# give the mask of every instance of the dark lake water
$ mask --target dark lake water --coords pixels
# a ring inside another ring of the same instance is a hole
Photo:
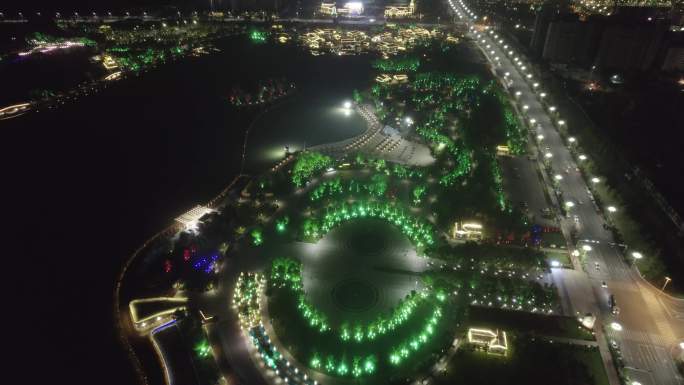
[[[243,38],[231,38],[221,44],[222,53],[175,62],[133,79],[125,80],[100,93],[54,111],[34,113],[0,123],[2,134],[3,190],[10,234],[12,266],[7,266],[3,286],[10,301],[6,308],[30,322],[10,339],[17,357],[27,357],[48,377],[72,383],[125,384],[134,382],[126,356],[120,351],[114,332],[112,314],[113,286],[123,260],[144,240],[170,222],[177,215],[196,204],[207,201],[229,183],[239,170],[245,130],[257,115],[257,110],[237,110],[228,104],[225,97],[235,85],[247,86],[262,79],[282,76],[297,84],[297,92],[258,118],[250,136],[247,170],[255,173],[272,165],[281,156],[284,144],[293,148],[346,138],[365,129],[357,116],[345,116],[337,109],[355,88],[367,87],[370,77],[370,57],[313,57],[291,46],[252,45]]]

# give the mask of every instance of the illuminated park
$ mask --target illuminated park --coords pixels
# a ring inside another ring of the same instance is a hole
[[[41,178],[9,178],[9,189],[35,179],[35,192],[58,191],[49,199],[36,195],[22,217],[38,222],[53,212],[66,219],[50,221],[50,231],[70,243],[43,248],[19,238],[22,247],[74,254],[60,262],[113,270],[114,279],[100,284],[112,296],[105,312],[86,301],[97,297],[94,281],[77,280],[54,267],[59,290],[70,285],[82,297],[68,322],[79,325],[74,351],[86,336],[113,335],[134,382],[147,385],[355,385],[508,385],[679,385],[684,374],[684,303],[678,296],[681,278],[669,233],[654,225],[653,200],[677,223],[679,217],[639,166],[616,172],[623,159],[587,121],[631,83],[646,79],[608,68],[584,70],[542,62],[558,52],[556,31],[575,22],[562,8],[583,23],[602,23],[614,12],[607,2],[498,2],[412,0],[402,1],[297,2],[297,6],[211,2],[206,10],[172,7],[149,11],[26,14],[0,12],[0,27],[17,34],[0,45],[0,81],[8,90],[0,95],[0,124],[7,124],[8,144],[39,136],[41,141],[6,163],[35,156]],[[573,100],[577,79],[587,72],[596,79],[609,73],[608,80],[577,84],[589,103]],[[105,373],[91,362],[109,361],[92,352],[81,367]],[[93,319],[104,313],[112,333],[101,332]],[[554,39],[539,40],[537,29],[547,29]],[[614,23],[590,32],[611,35]],[[71,314],[56,301],[44,307]],[[654,58],[675,61],[662,49]],[[624,115],[644,107],[632,102]],[[662,1],[639,5],[661,8]],[[541,43],[544,54],[530,53]],[[89,259],[75,257],[85,249]],[[66,223],[78,217],[79,227]]]
[[[301,149],[288,148],[266,173],[237,179],[231,198],[194,209],[180,218],[155,253],[163,260],[164,273],[156,279],[175,288],[179,294],[191,291],[190,305],[148,326],[154,336],[193,316],[193,308],[199,311],[209,339],[229,324],[240,328],[217,345],[231,358],[238,346],[245,346],[254,369],[231,368],[228,373],[243,378],[310,384],[361,382],[371,384],[401,383],[411,378],[431,378],[437,383],[458,377],[458,361],[477,359],[503,368],[519,366],[515,346],[528,346],[530,332],[544,336],[537,344],[555,337],[579,341],[586,351],[575,353],[572,347],[552,353],[568,355],[567,361],[584,368],[578,375],[593,378],[597,359],[593,332],[574,317],[563,316],[555,285],[549,277],[553,255],[563,259],[565,268],[571,268],[564,245],[558,244],[558,230],[520,207],[506,191],[502,165],[506,157],[524,155],[528,150],[527,130],[499,84],[486,73],[449,71],[449,61],[461,52],[449,37],[457,32],[433,28],[402,54],[369,51],[371,77],[405,75],[405,82],[372,81],[336,103],[343,116],[360,116],[364,129],[354,137]],[[258,47],[283,34],[252,30],[247,37]],[[526,330],[528,316],[543,330]],[[312,49],[312,42],[291,49]],[[215,376],[226,374],[217,367]]]

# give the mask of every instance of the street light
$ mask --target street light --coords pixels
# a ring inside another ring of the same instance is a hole
[[[586,155],[582,154],[578,156],[578,158],[583,161],[587,159]]]
[[[589,245],[583,245],[582,248],[585,252],[591,251],[592,249],[593,248]]]
[[[618,324],[620,323],[614,322],[612,323],[611,324],[611,328],[616,331],[621,331],[623,329],[622,326],[623,325]]]
[[[637,259],[642,259],[643,257],[643,255],[639,252],[632,252],[632,256],[633,258],[639,260]]]
[[[544,154],[545,158],[549,159],[553,157],[553,154],[549,152],[548,152]]]
[[[613,206],[608,206],[607,209],[610,213],[613,213],[617,211],[617,208]]]
[[[563,176],[559,174],[557,174],[554,176],[555,180],[559,181],[563,179]]]
[[[593,181],[591,182],[595,184],[600,182],[600,179],[596,177],[594,177],[590,180]]]
[[[571,201],[567,201],[566,200],[565,205],[567,208],[571,208],[574,207],[575,204]]]
[[[351,108],[351,102],[349,101],[345,101],[344,104],[344,108],[349,109]]]
[[[671,280],[672,279],[666,276],[665,279],[665,283],[661,289],[661,292],[664,292],[664,290],[667,285]]]
[[[542,134],[538,134],[540,135],[537,135],[537,139],[540,141],[544,139],[544,136]]]
[[[577,139],[573,137],[569,137],[571,138],[568,138],[568,140],[570,143],[574,143],[576,140]]]

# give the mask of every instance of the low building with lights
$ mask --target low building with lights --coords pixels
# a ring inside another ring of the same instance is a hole
[[[181,226],[186,230],[195,230],[199,222],[200,218],[209,213],[214,211],[206,206],[198,205],[192,209],[183,214],[175,219],[175,223]]]
[[[487,353],[506,356],[508,348],[507,340],[507,336],[505,331],[494,330],[481,328],[470,328],[468,331],[468,342],[479,347],[486,349]]]
[[[456,222],[453,229],[452,234],[452,238],[456,239],[479,240],[483,239],[483,226],[478,223],[472,223]]]
[[[408,5],[390,5],[385,7],[384,15],[386,19],[397,18],[410,18],[415,16],[415,4],[413,0],[411,0]]]
[[[336,5],[333,1],[333,3],[328,3],[322,2],[320,6],[319,11],[322,15],[335,16],[337,15],[337,12]]]

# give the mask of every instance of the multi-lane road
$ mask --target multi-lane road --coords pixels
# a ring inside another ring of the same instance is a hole
[[[574,258],[575,270],[553,269],[553,278],[559,289],[564,311],[570,315],[588,313],[598,315],[597,328],[603,327],[609,341],[614,341],[621,351],[626,373],[632,384],[674,385],[684,383],[676,369],[673,358],[680,355],[684,338],[684,302],[668,296],[641,278],[636,270],[629,267],[622,258],[623,249],[615,245],[611,233],[604,228],[606,213],[601,213],[593,203],[587,184],[576,165],[582,159],[575,159],[569,148],[572,144],[569,139],[561,136],[556,126],[563,120],[544,103],[543,85],[531,71],[527,60],[506,43],[505,39],[493,30],[475,25],[476,15],[460,0],[448,0],[456,16],[470,28],[469,35],[487,58],[495,75],[505,84],[524,121],[530,127],[532,140],[538,141],[539,157],[554,169],[550,179],[558,175],[557,187],[562,193],[562,200],[557,203],[569,209],[569,217],[558,218],[571,248],[580,251],[580,256]],[[602,333],[598,329],[599,344],[607,366],[612,364]],[[613,314],[607,300],[612,293],[620,309],[619,314]],[[569,233],[574,226],[577,232],[578,244],[571,244]],[[608,366],[609,376],[613,385],[617,380],[614,370]],[[575,214],[580,222],[575,225]],[[628,256],[634,250],[627,250]]]

